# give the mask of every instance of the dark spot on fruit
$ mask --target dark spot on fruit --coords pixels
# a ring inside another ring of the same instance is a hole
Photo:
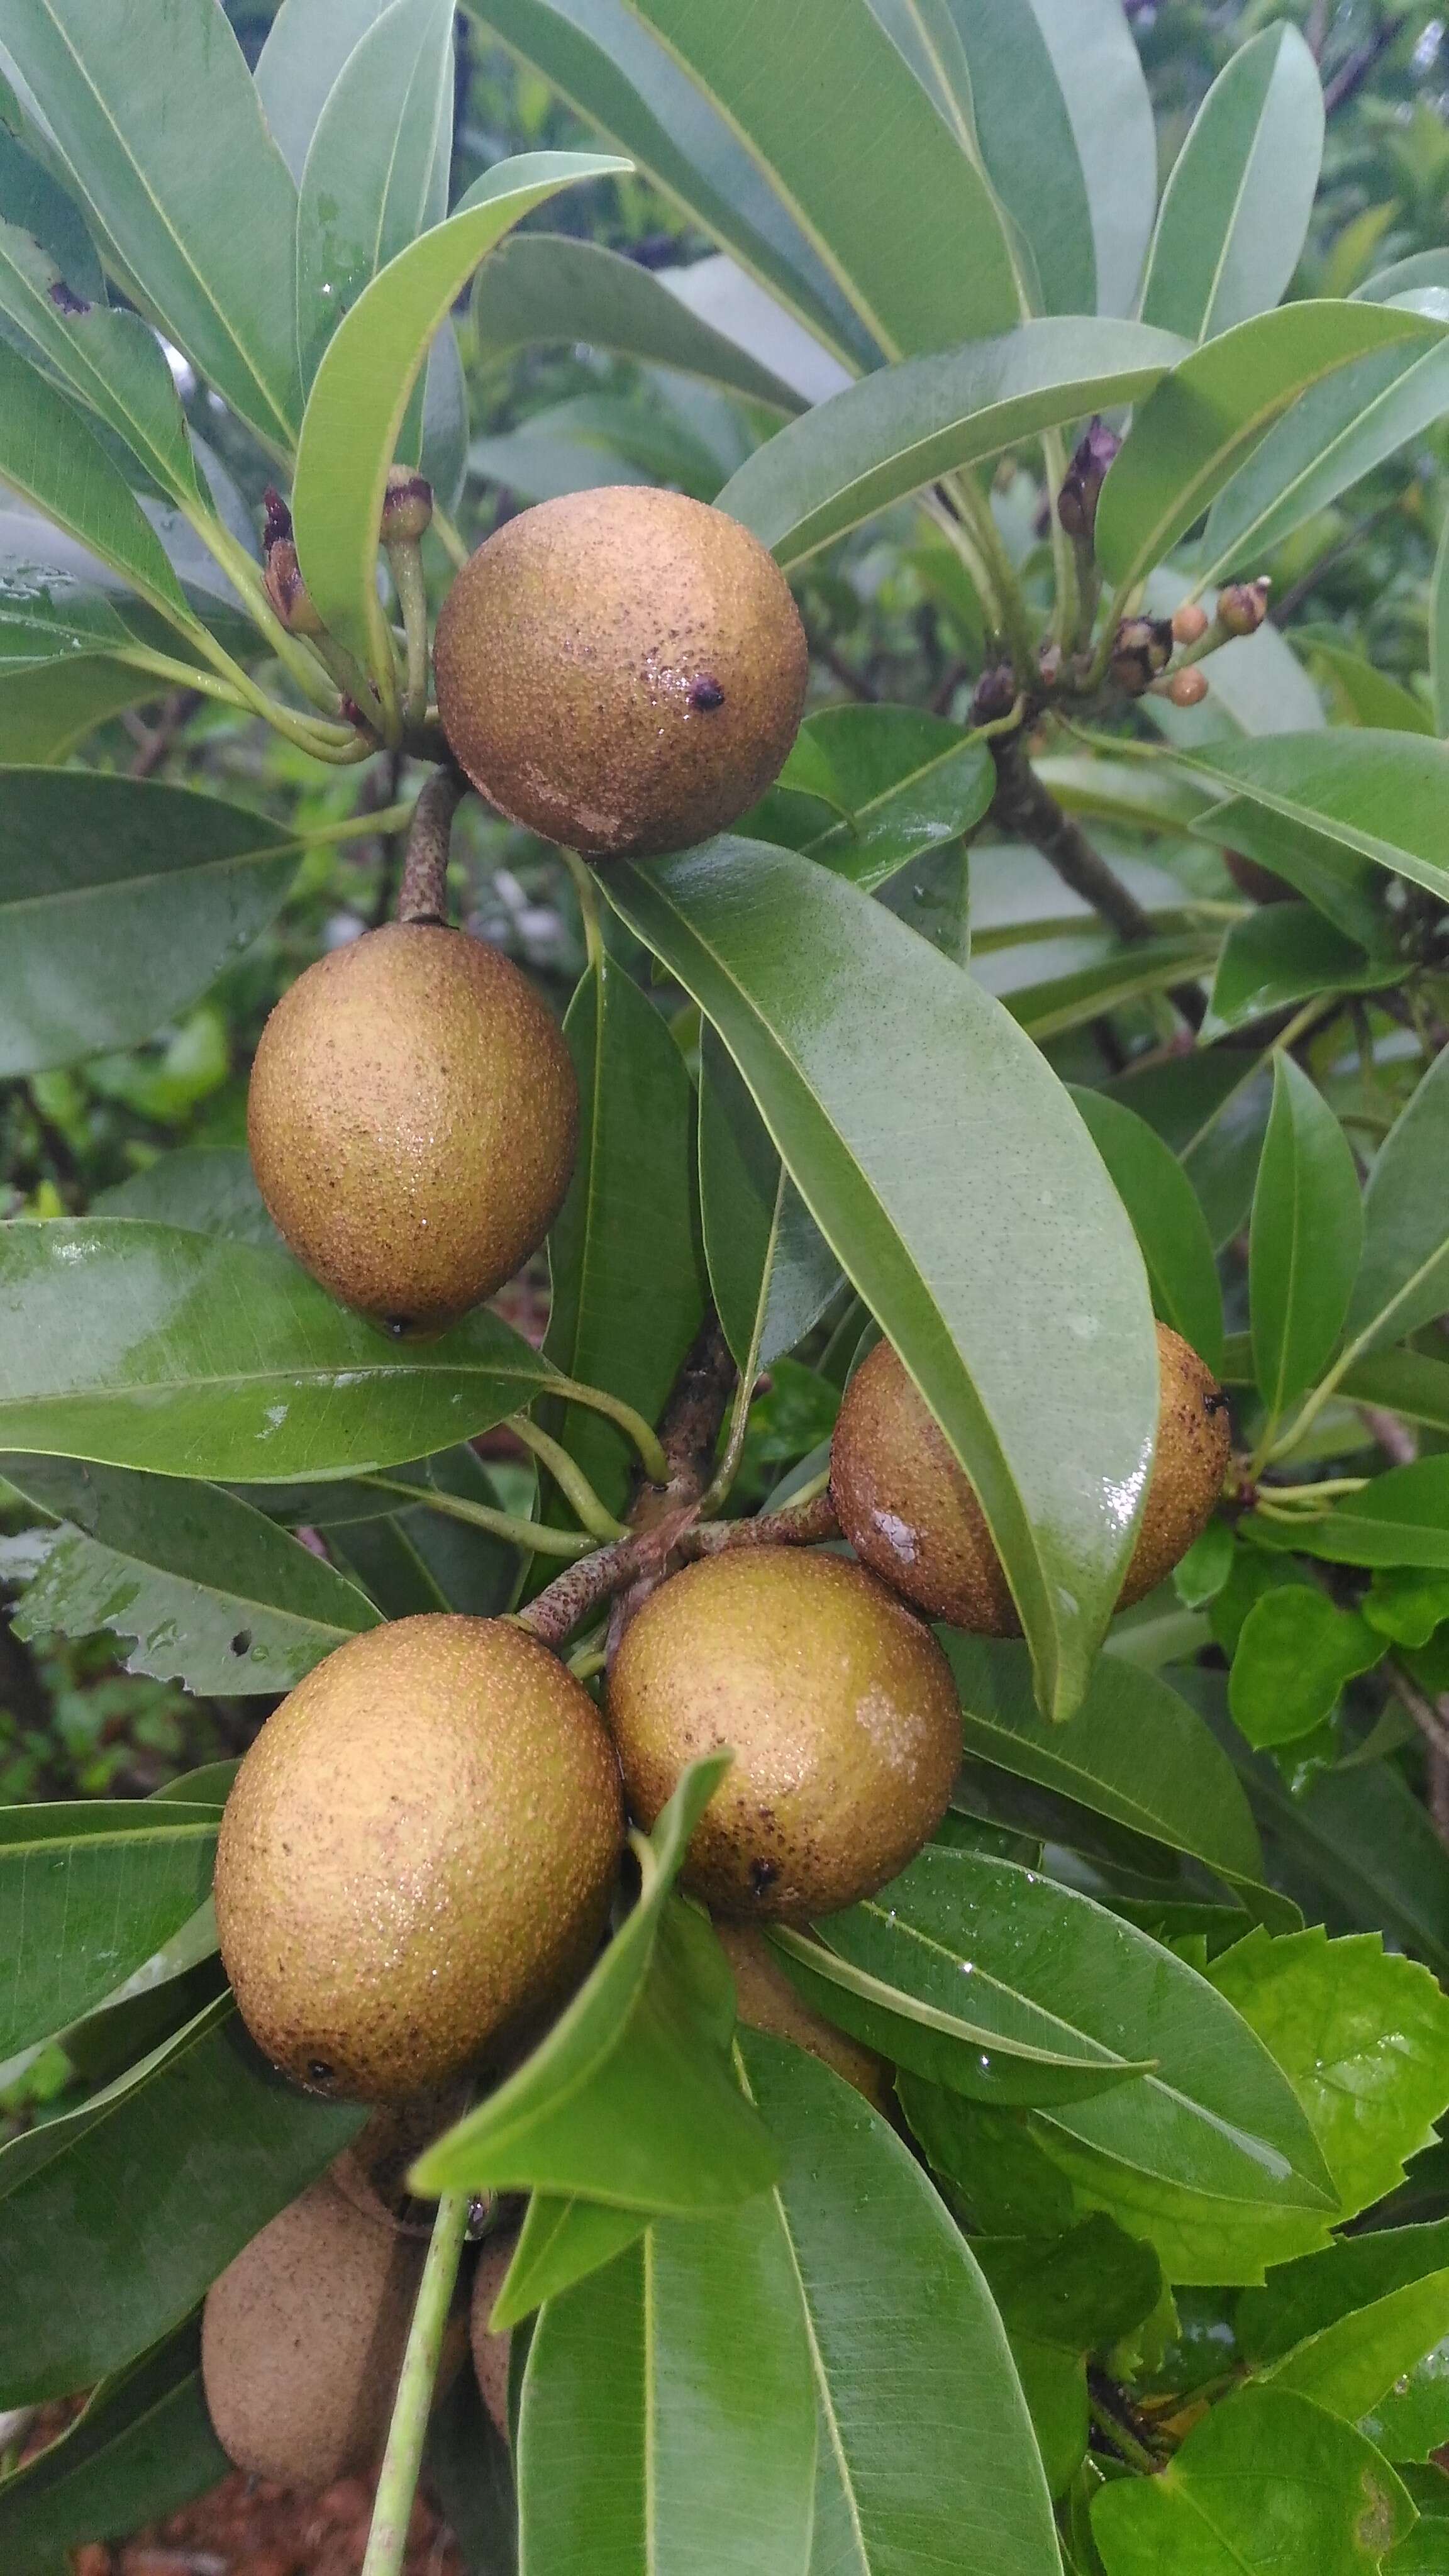
[[[316,2087],[329,2086],[335,2081],[335,2071],[326,2061],[313,2060],[308,2063],[307,2075],[309,2083]]]
[[[93,307],[88,300],[76,294],[63,279],[58,278],[48,290],[50,299],[59,311],[68,315],[86,315]]]
[[[777,1863],[758,1857],[751,1861],[749,1874],[752,1893],[758,1898],[763,1898],[780,1875],[780,1869]]]
[[[1204,1409],[1210,1418],[1230,1410],[1228,1397],[1219,1389],[1203,1397]]]
[[[402,1340],[409,1336],[415,1328],[413,1319],[406,1316],[392,1316],[384,1319],[384,1328],[389,1337],[395,1340]]]
[[[242,1629],[231,1639],[229,1652],[239,1658],[247,1656],[251,1651],[253,1640],[250,1630]]]
[[[694,682],[688,693],[688,703],[691,709],[698,712],[715,712],[725,703],[725,692],[718,682],[710,677],[701,677]]]

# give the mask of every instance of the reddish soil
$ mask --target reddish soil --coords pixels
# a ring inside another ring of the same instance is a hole
[[[207,2495],[124,2544],[87,2546],[73,2553],[74,2576],[360,2576],[372,2507],[371,2487],[357,2479],[340,2482],[319,2496],[309,2496],[236,2473]],[[463,2564],[452,2536],[421,2497],[414,2505],[405,2576],[464,2576]]]

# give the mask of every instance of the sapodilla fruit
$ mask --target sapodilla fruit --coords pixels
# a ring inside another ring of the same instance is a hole
[[[921,1610],[960,1629],[999,1637],[1020,1634],[1020,1618],[975,1493],[895,1350],[883,1341],[868,1355],[845,1392],[832,1445],[830,1491],[841,1528],[860,1559]],[[1179,1335],[1157,1323],[1160,1399],[1156,1453],[1145,1508],[1117,1607],[1126,1609],[1160,1584],[1206,1527],[1220,1493],[1231,1450],[1228,1402],[1203,1362]]]
[[[402,1619],[353,1638],[310,1672],[269,1720],[243,1761],[222,1819],[214,1891],[222,1957],[247,2027],[263,2053],[308,2090],[380,2104],[444,2083],[584,1972],[602,1929],[622,1843],[621,1791],[615,1757],[589,1694],[544,1647],[511,1622],[441,1614]]]
[[[578,1124],[578,1085],[561,1032],[516,965],[486,944],[440,924],[390,923],[324,956],[301,975],[273,1009],[258,1046],[248,1095],[248,1136],[253,1168],[265,1204],[294,1255],[335,1297],[399,1333],[442,1328],[501,1287],[541,1243],[564,1198],[572,1172]]]
[[[638,857],[685,848],[727,827],[763,793],[788,757],[803,709],[810,657],[798,611],[774,559],[738,521],[679,493],[643,487],[615,487],[566,495],[521,512],[490,537],[458,574],[438,619],[435,658],[440,719],[455,759],[484,796],[505,815],[558,843],[600,857]]]
[[[232,2463],[250,2474],[313,2490],[374,2467],[383,2450],[426,2251],[426,2238],[368,2218],[340,2191],[326,2174],[260,2232],[210,2287],[202,2315],[202,2370],[206,2403],[218,2438]]]
[[[609,1678],[608,1711],[632,1812],[651,1825],[693,1760],[727,1745],[736,1757],[691,1838],[683,1880],[726,1919],[802,1923],[853,1904],[897,1874],[925,1843],[943,1813],[961,1756],[960,1705],[945,1658],[927,1631],[872,1575],[836,1556],[763,1546],[737,1548],[689,1565],[655,1590],[625,1631]]]

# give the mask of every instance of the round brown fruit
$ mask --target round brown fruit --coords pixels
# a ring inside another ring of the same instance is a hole
[[[831,1493],[841,1528],[860,1558],[920,1609],[961,1629],[1000,1637],[1020,1634],[1020,1619],[976,1495],[893,1347],[883,1341],[869,1354],[845,1393],[831,1449]],[[1160,1399],[1156,1454],[1147,1501],[1117,1607],[1129,1607],[1162,1581],[1206,1527],[1218,1498],[1231,1451],[1227,1401],[1202,1361],[1173,1330],[1157,1323]]]
[[[310,1672],[269,1720],[243,1762],[223,1815],[214,1886],[222,1957],[246,2025],[265,2054],[308,2090],[371,2102],[397,2101],[447,2081],[585,1970],[603,1925],[623,1837],[618,1768],[592,1699],[547,1650],[510,1622],[441,1614],[402,1619],[352,1639]]]
[[[205,2300],[202,2330],[203,2385],[212,2424],[230,2460],[249,2474],[315,2490],[374,2467],[382,2452],[426,2251],[426,2240],[362,2216],[326,2174],[257,2235],[213,2284]]]
[[[521,512],[488,539],[458,575],[438,619],[435,654],[439,714],[453,755],[482,794],[502,813],[559,844],[602,857],[640,857],[689,847],[738,819],[780,772],[799,727],[808,675],[808,646],[791,594],[773,558],[739,522],[679,493],[640,487],[616,487],[567,495]]]
[[[560,1031],[519,970],[498,951],[440,924],[390,924],[320,958],[284,994],[263,1030],[251,1077],[247,1126],[253,1167],[265,1205],[297,1259],[339,1300],[400,1332],[444,1327],[504,1284],[544,1239],[569,1185],[577,1138],[578,1084]]]
[[[753,2029],[784,2040],[815,2056],[857,2089],[875,2109],[888,2115],[891,2107],[891,2078],[884,2061],[866,2046],[835,2027],[802,1998],[765,1935],[751,1926],[720,1921],[714,1927],[734,1975],[739,2019]]]
[[[945,1658],[921,1624],[870,1575],[837,1556],[754,1546],[703,1559],[663,1583],[626,1629],[609,1679],[608,1708],[632,1811],[652,1825],[689,1763],[722,1746],[736,1756],[692,1837],[683,1879],[725,1918],[803,1923],[855,1903],[895,1876],[926,1842],[944,1810],[961,1755],[960,1705]]]

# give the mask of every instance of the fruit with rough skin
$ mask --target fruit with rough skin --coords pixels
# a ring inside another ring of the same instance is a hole
[[[262,2051],[308,2090],[375,2103],[402,2100],[461,2072],[586,1970],[605,1921],[623,1836],[617,1763],[591,1698],[551,1653],[511,1622],[432,1613],[391,1623],[348,1641],[306,1676],[269,1720],[243,1761],[223,1816],[214,1882],[221,1953],[246,2025]]]
[[[517,514],[489,538],[457,576],[438,620],[435,654],[439,713],[453,756],[496,809],[557,843],[600,857],[641,857],[689,847],[733,823],[779,774],[799,727],[808,675],[808,648],[794,600],[772,556],[729,516],[676,492],[627,485],[566,495]]]
[[[426,2251],[423,2239],[367,2218],[340,2192],[329,2173],[266,2225],[214,2282],[205,2299],[202,2330],[203,2385],[212,2424],[230,2460],[251,2475],[316,2490],[375,2467],[383,2448]]]
[[[514,2230],[487,2240],[482,2247],[474,2279],[470,2309],[470,2339],[474,2369],[481,2398],[494,2426],[505,2443],[511,2442],[508,2402],[511,2343],[511,2328],[495,2334],[488,2323],[517,2247],[518,2233]]]
[[[301,975],[271,1012],[258,1047],[248,1096],[248,1139],[257,1183],[270,1213],[295,1256],[339,1300],[400,1332],[444,1327],[502,1286],[539,1246],[562,1202],[572,1173],[578,1126],[578,1085],[561,1032],[518,968],[490,946],[442,925],[394,922],[324,956]]]
[[[961,1755],[961,1713],[948,1665],[928,1631],[872,1575],[836,1556],[774,1546],[724,1551],[675,1573],[653,1593],[623,1634],[608,1683],[608,1710],[632,1811],[651,1826],[691,1762],[726,1745],[736,1756],[691,1838],[683,1881],[728,1920],[804,1923],[857,1902],[897,1874],[925,1843],[944,1811]]]
[[[781,2039],[817,2057],[855,2087],[874,2108],[889,2117],[893,2104],[891,2077],[885,2062],[877,2054],[830,2023],[804,2000],[765,1934],[749,1926],[720,1920],[714,1927],[734,1975],[739,2019],[753,2029]]]
[[[977,1496],[892,1346],[881,1341],[862,1364],[845,1392],[832,1445],[830,1491],[840,1526],[859,1557],[918,1608],[965,1631],[996,1636],[1020,1635],[1020,1619]],[[1160,1396],[1156,1454],[1137,1540],[1116,1606],[1128,1608],[1163,1581],[1209,1523],[1231,1454],[1228,1402],[1198,1355],[1170,1327],[1157,1323]]]

